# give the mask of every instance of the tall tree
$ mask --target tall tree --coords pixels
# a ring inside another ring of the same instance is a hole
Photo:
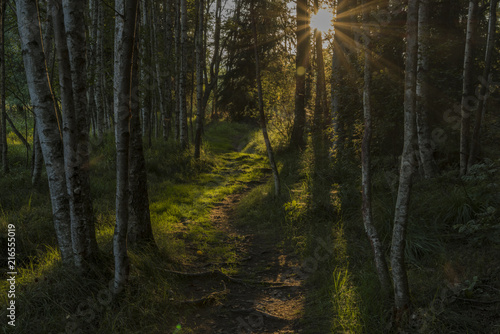
[[[405,244],[410,200],[412,176],[414,171],[415,159],[414,141],[416,136],[415,122],[416,114],[415,109],[416,93],[415,94],[416,85],[418,17],[418,0],[408,0],[406,39],[407,44],[406,51],[404,108],[404,142],[400,168],[399,185],[396,203],[391,250],[391,263],[394,288],[394,295],[396,318],[396,323],[403,314],[407,312],[410,306],[410,298],[407,273],[405,262]]]
[[[297,38],[296,65],[296,82],[295,103],[294,120],[290,143],[292,147],[299,147],[305,145],[304,137],[304,133],[306,118],[306,114],[305,110],[306,106],[306,77],[309,60],[309,46],[310,42],[308,6],[308,0],[297,0],[296,10],[297,12],[297,28],[296,32]]]
[[[365,230],[370,241],[374,255],[376,269],[384,296],[387,297],[390,295],[391,283],[383,247],[376,228],[373,221],[371,187],[372,189],[371,172],[371,155],[370,148],[372,136],[372,117],[371,94],[372,71],[371,60],[371,45],[370,41],[371,37],[368,19],[367,6],[363,12],[364,60],[364,76],[363,99],[364,129],[362,144],[361,158],[362,162],[362,214]],[[363,7],[367,2],[363,1]]]
[[[467,172],[467,167],[469,158],[470,140],[470,117],[475,106],[470,104],[473,91],[472,84],[473,49],[473,44],[475,33],[478,2],[477,0],[469,0],[469,6],[466,37],[465,46],[463,72],[463,82],[461,108],[461,120],[460,143],[460,175],[465,175]]]
[[[329,118],[328,105],[326,91],[326,87],[325,70],[323,52],[323,45],[322,32],[317,29],[314,31],[315,43],[316,67],[316,93],[314,113],[315,125],[319,131],[326,126]],[[314,13],[317,14],[319,9],[319,0],[314,0]],[[318,131],[320,133],[322,132]]]
[[[36,119],[36,124],[44,158],[49,184],[54,224],[63,263],[68,264],[73,264],[73,255],[71,239],[71,230],[68,198],[67,194],[61,131],[53,95],[47,78],[45,58],[43,51],[36,3],[30,0],[16,0],[18,26],[29,91]]]
[[[129,148],[130,136],[130,123],[132,104],[132,98],[134,62],[134,47],[137,28],[138,0],[115,0],[115,11],[121,14],[116,16],[115,23],[114,82],[114,103],[116,147],[117,154],[116,161],[117,174],[116,191],[116,220],[113,245],[115,265],[114,288],[115,294],[121,292],[128,280],[129,266],[129,259],[127,253],[127,234],[129,218],[129,170],[130,152]]]
[[[82,2],[72,3],[68,1],[63,4],[60,0],[51,0],[50,6],[54,28],[54,36],[59,67],[59,79],[61,90],[61,95],[63,130],[65,171],[67,190],[69,200],[73,251],[76,268],[84,269],[92,261],[92,257],[97,253],[97,243],[95,237],[94,218],[90,193],[90,184],[88,170],[89,153],[88,148],[89,144],[86,106],[85,45],[83,18],[81,22],[77,16],[83,16],[84,7]],[[82,78],[78,77],[79,69],[83,72]]]
[[[279,174],[275,160],[273,151],[271,143],[268,135],[267,128],[267,122],[265,114],[264,105],[262,86],[261,80],[260,67],[259,46],[258,37],[256,25],[257,17],[257,10],[253,1],[251,7],[252,33],[253,31],[254,47],[255,63],[256,79],[258,95],[258,103],[260,124],[265,143],[270,165],[272,170],[273,174],[275,189],[275,195],[279,196],[281,189]]]
[[[204,0],[197,0],[198,19],[196,39],[195,43],[196,47],[196,74],[197,90],[196,88],[197,96],[197,108],[196,131],[194,146],[195,148],[194,155],[195,159],[200,159],[201,142],[201,138],[203,127],[204,112],[203,99],[203,87],[204,82],[203,78],[204,68],[204,54],[203,50],[204,28]]]
[[[434,160],[430,126],[429,123],[429,91],[428,87],[429,75],[430,28],[429,23],[429,0],[420,0],[418,18],[418,64],[417,75],[416,98],[416,109],[417,131],[419,152],[419,156],[422,166],[424,177],[428,179],[433,177],[436,173],[436,164]]]
[[[130,136],[129,159],[129,214],[127,230],[127,240],[130,245],[142,247],[149,246],[155,247],[155,243],[151,223],[149,205],[149,199],[147,181],[146,163],[144,157],[139,105],[137,98],[134,93],[136,88],[139,87],[138,66],[139,48],[138,46],[139,38],[137,35],[134,40],[134,46],[131,76],[132,98],[130,106],[130,118],[129,122]]]
[[[471,143],[470,144],[470,150],[467,171],[478,159],[478,154],[480,151],[480,138],[482,123],[486,109],[490,86],[488,88],[492,64],[492,60],[494,48],[497,23],[497,10],[498,0],[490,0],[489,22],[487,43],[485,55],[485,66],[482,75],[483,79],[479,90],[479,94],[476,94],[479,100],[475,116],[475,120]]]
[[[181,32],[180,39],[180,49],[181,56],[180,63],[179,86],[179,140],[183,148],[187,148],[189,139],[187,131],[188,131],[187,120],[187,102],[186,98],[187,94],[187,74],[188,62],[187,55],[188,57],[187,47],[188,41],[187,36],[188,26],[187,15],[188,17],[187,8],[187,0],[180,0],[180,28]]]

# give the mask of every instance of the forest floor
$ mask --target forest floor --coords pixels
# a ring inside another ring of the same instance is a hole
[[[235,210],[242,196],[246,195],[252,186],[250,186],[239,193],[231,195],[212,209],[210,216],[215,227],[223,233],[228,242],[236,249],[241,260],[236,264],[231,264],[233,270],[238,271],[237,275],[224,275],[220,270],[226,264],[206,263],[206,258],[196,262],[190,272],[202,274],[190,277],[185,282],[185,294],[192,297],[186,305],[192,307],[193,312],[181,322],[181,326],[189,332],[198,333],[288,333],[302,332],[297,327],[304,303],[304,289],[303,282],[297,274],[299,267],[299,260],[296,255],[288,253],[283,247],[277,246],[276,240],[269,236],[273,232],[258,229],[254,226],[243,226],[238,223]]]
[[[237,262],[213,263],[209,257],[187,244],[186,248],[191,250],[194,261],[190,263],[188,272],[174,272],[183,278],[177,289],[182,288],[182,294],[188,298],[180,304],[189,311],[181,317],[177,332],[190,333],[212,333],[216,334],[251,333],[301,333],[299,321],[304,310],[305,290],[303,279],[300,275],[300,258],[284,246],[280,237],[276,235],[274,228],[243,222],[239,219],[236,210],[242,199],[255,187],[266,183],[268,175],[257,179],[249,179],[242,189],[228,196],[213,207],[210,212],[210,223],[219,233],[219,241],[226,243],[237,255]],[[242,157],[228,158],[226,167],[230,176],[240,171]],[[233,141],[233,149],[237,152],[242,150],[241,138],[235,137]],[[179,236],[183,235],[182,227],[174,233]],[[264,168],[265,173],[271,171]]]

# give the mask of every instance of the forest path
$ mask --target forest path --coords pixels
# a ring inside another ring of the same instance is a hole
[[[304,283],[298,274],[301,260],[294,254],[289,254],[283,245],[282,236],[277,235],[275,231],[267,230],[256,222],[241,222],[241,213],[237,213],[237,208],[241,201],[251,192],[254,187],[262,185],[269,176],[261,176],[259,180],[251,177],[246,178],[244,187],[213,206],[210,213],[211,226],[219,232],[219,242],[224,242],[234,255],[228,262],[216,262],[208,255],[197,252],[198,258],[180,273],[184,299],[179,306],[180,323],[174,333],[238,334],[243,333],[300,333],[298,321],[301,317],[305,298]],[[240,162],[246,160],[234,155],[226,161],[227,178],[237,173],[241,175],[245,173]],[[234,149],[239,151],[235,144]]]

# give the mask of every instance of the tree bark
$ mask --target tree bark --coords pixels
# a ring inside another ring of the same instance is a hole
[[[371,204],[372,200],[371,189],[372,185],[371,178],[371,160],[370,147],[372,135],[372,126],[371,85],[372,78],[371,73],[371,49],[370,40],[368,16],[365,9],[363,14],[364,48],[364,77],[363,100],[364,126],[364,135],[363,135],[361,156],[362,164],[362,214],[365,230],[370,241],[373,251],[376,269],[384,297],[386,298],[390,296],[391,282],[385,257],[383,246],[373,221],[372,208]],[[365,5],[365,0],[362,4]]]
[[[69,208],[64,168],[64,160],[61,134],[53,97],[46,72],[46,67],[41,38],[36,3],[30,0],[16,0],[18,26],[25,68],[30,95],[36,119],[36,123],[48,176],[54,224],[63,263],[68,264],[73,264],[73,257]]]
[[[290,142],[290,146],[295,148],[305,146],[304,133],[306,118],[306,114],[305,110],[306,104],[306,77],[309,60],[309,31],[308,8],[308,0],[297,0],[297,42],[296,65],[296,82],[295,103],[294,120]]]
[[[470,150],[467,170],[469,170],[473,164],[477,162],[479,158],[480,146],[480,138],[482,123],[486,109],[490,86],[488,87],[492,63],[492,59],[495,42],[495,32],[497,24],[497,8],[498,0],[490,0],[490,6],[489,21],[487,45],[485,55],[485,65],[482,76],[483,80],[479,89],[479,94],[475,94],[479,99],[479,101],[475,116],[475,120],[471,143],[470,144]]]
[[[461,107],[461,121],[460,144],[460,175],[464,176],[467,172],[467,167],[469,158],[470,140],[470,117],[476,106],[471,105],[472,91],[473,42],[475,34],[477,10],[477,0],[470,0],[469,5],[466,39],[463,70],[463,83]]]
[[[140,113],[138,101],[132,101],[130,108],[130,126],[129,181],[129,218],[127,232],[127,240],[130,245],[134,247],[145,247],[150,246],[155,247],[155,243],[151,226],[147,180],[146,165],[143,150],[143,145],[140,118]],[[131,87],[139,87],[138,72],[138,58],[139,54],[138,41],[138,35],[134,41],[135,46],[131,82]]]
[[[36,186],[39,184],[41,176],[43,165],[43,158],[41,146],[40,141],[37,129],[36,120],[35,118],[35,122],[33,132],[33,136],[32,169],[32,186]]]
[[[79,21],[72,23],[66,28],[64,20],[74,20],[74,16],[83,15],[84,8],[75,8],[72,3],[61,3],[61,0],[51,0],[50,6],[54,28],[54,34],[59,70],[59,79],[60,83],[63,125],[64,153],[66,183],[69,199],[73,249],[75,266],[81,270],[86,270],[97,252],[97,242],[95,238],[94,220],[90,190],[90,184],[88,172],[88,130],[85,107],[87,100],[85,85],[85,59],[81,59],[81,46],[76,46],[75,43],[85,43],[85,38],[75,36],[82,33],[78,29],[83,30],[83,26],[78,26]],[[82,78],[77,78],[79,69],[83,71]],[[77,7],[84,3],[78,2]],[[65,18],[66,13],[71,17]],[[71,53],[70,45],[74,49]]]
[[[136,102],[132,100],[132,74],[134,67],[134,45],[136,36],[138,5],[138,0],[115,0],[115,9],[117,13],[124,13],[116,16],[115,23],[114,82],[114,103],[116,147],[117,154],[116,161],[117,174],[116,201],[116,221],[113,242],[113,247],[115,264],[114,289],[115,294],[120,293],[128,280],[129,266],[129,259],[127,253],[127,234],[129,218],[129,169],[130,153],[129,149],[130,135],[130,123],[132,104]]]
[[[262,87],[260,72],[260,63],[258,45],[258,36],[257,32],[256,23],[257,11],[253,2],[252,5],[252,27],[254,43],[255,64],[256,68],[256,79],[258,94],[258,102],[259,108],[260,124],[264,139],[269,160],[270,166],[272,170],[273,174],[275,189],[275,196],[279,196],[281,189],[279,174],[276,164],[273,151],[272,146],[270,142],[267,130],[267,123],[265,115],[264,106]]]
[[[405,263],[405,247],[411,189],[411,184],[415,163],[415,157],[414,142],[416,138],[415,129],[415,100],[417,57],[417,34],[418,0],[409,0],[408,4],[407,21],[407,31],[406,38],[407,42],[406,55],[405,80],[404,109],[404,143],[400,171],[398,194],[396,204],[391,250],[391,262],[394,287],[395,315],[396,323],[398,323],[401,316],[409,310],[410,304],[408,280]]]
[[[420,160],[422,164],[423,173],[425,178],[429,179],[435,176],[437,168],[433,155],[433,145],[431,137],[431,132],[429,124],[429,91],[428,87],[429,75],[429,67],[430,33],[429,20],[429,0],[420,0],[418,19],[418,67],[417,71],[416,102],[416,109],[417,131],[419,152]]]
[[[188,145],[188,137],[187,114],[186,97],[187,75],[187,4],[187,0],[180,0],[181,4],[181,20],[180,24],[181,30],[181,39],[180,43],[181,51],[181,57],[180,61],[181,63],[179,83],[179,139],[181,146],[184,150]]]
[[[194,146],[195,150],[194,155],[195,160],[200,158],[201,142],[201,138],[203,127],[204,114],[203,97],[203,86],[204,60],[203,45],[204,31],[203,27],[204,23],[204,8],[205,8],[203,0],[197,0],[198,8],[198,19],[196,45],[196,60],[197,98],[197,109],[196,130]]]

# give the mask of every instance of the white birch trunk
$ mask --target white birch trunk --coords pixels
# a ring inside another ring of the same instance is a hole
[[[129,267],[129,259],[127,253],[127,235],[129,216],[129,195],[128,191],[129,183],[129,164],[130,154],[129,150],[130,134],[130,122],[132,103],[132,81],[134,42],[137,22],[138,0],[115,0],[115,11],[124,14],[116,16],[115,23],[114,80],[114,104],[116,145],[117,155],[116,161],[117,171],[116,206],[116,221],[113,242],[113,247],[115,264],[114,287],[115,294],[121,293],[128,279]]]
[[[370,149],[372,134],[372,127],[371,86],[372,79],[371,74],[371,60],[370,37],[367,19],[368,16],[365,10],[363,17],[363,30],[365,35],[364,46],[364,77],[363,100],[364,128],[361,157],[362,163],[362,214],[365,230],[370,241],[374,255],[375,265],[378,276],[384,297],[389,297],[391,288],[391,282],[385,257],[383,246],[373,221],[372,208],[371,204],[372,202],[371,190],[372,186],[371,177],[371,158]]]
[[[474,110],[474,106],[471,106],[469,100],[472,96],[472,80],[473,46],[473,39],[475,34],[477,10],[477,0],[471,0],[469,3],[469,7],[467,27],[465,50],[464,55],[463,78],[463,83],[461,107],[461,121],[460,144],[460,175],[464,176],[467,172],[467,167],[469,158],[470,128],[470,118],[471,114]]]
[[[407,41],[406,56],[405,79],[404,110],[404,144],[401,162],[398,193],[395,210],[395,214],[391,250],[391,262],[394,287],[395,315],[396,323],[398,323],[402,315],[407,312],[410,306],[408,279],[405,263],[405,247],[411,189],[411,183],[415,165],[415,154],[414,145],[416,137],[415,130],[415,116],[417,53],[417,34],[418,0],[409,0],[408,4],[407,21],[407,32],[406,37]]]
[[[467,170],[469,170],[472,165],[478,161],[480,150],[480,138],[482,123],[486,109],[489,92],[490,88],[482,83],[482,84],[479,90],[479,94],[475,94],[479,99],[478,107],[476,111],[474,127],[472,136],[472,140],[470,144],[470,150]],[[496,29],[497,25],[497,8],[498,0],[490,0],[490,6],[489,21],[487,45],[485,55],[485,67],[482,76],[484,82],[489,82],[490,73],[491,71],[493,51],[494,51]]]
[[[418,22],[418,62],[416,95],[416,114],[419,154],[425,179],[429,179],[435,176],[437,167],[433,156],[434,150],[431,137],[431,132],[429,124],[429,92],[428,88],[429,74],[429,67],[430,35],[429,18],[429,0],[420,0]]]
[[[62,141],[62,136],[53,98],[47,77],[45,59],[43,51],[36,5],[33,1],[27,0],[16,0],[18,26],[29,92],[35,114],[38,133],[44,158],[49,184],[54,224],[63,263],[68,264],[73,264],[73,258],[69,209],[66,185]]]
[[[260,64],[258,46],[258,37],[256,25],[256,19],[257,13],[253,3],[252,6],[252,26],[254,42],[254,49],[256,68],[256,78],[258,93],[258,102],[259,108],[260,124],[264,139],[269,160],[270,166],[272,170],[273,174],[275,190],[275,196],[279,196],[281,189],[279,174],[275,160],[273,151],[272,146],[270,142],[267,130],[267,123],[265,115],[264,106],[262,87],[260,73]]]

